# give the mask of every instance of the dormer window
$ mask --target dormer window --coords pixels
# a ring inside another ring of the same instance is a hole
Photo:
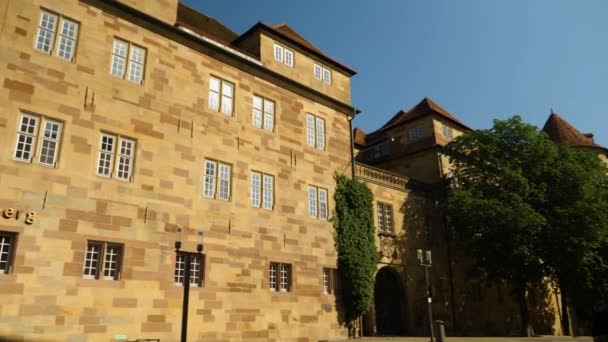
[[[293,67],[294,63],[294,52],[284,47],[277,44],[274,44],[274,57],[276,61],[283,63],[289,66],[289,67]]]
[[[328,69],[317,64],[314,64],[314,75],[316,80],[322,81],[327,84],[331,84],[331,71]]]

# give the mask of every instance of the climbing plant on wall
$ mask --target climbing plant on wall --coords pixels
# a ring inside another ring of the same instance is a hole
[[[338,264],[342,285],[342,298],[345,311],[345,317],[349,326],[367,311],[373,298],[374,284],[374,277],[378,260],[378,255],[375,243],[373,213],[373,194],[366,184],[355,179],[351,179],[341,174],[336,174],[335,178],[337,185],[335,196],[336,207],[333,222],[335,230],[335,243],[338,255]]]

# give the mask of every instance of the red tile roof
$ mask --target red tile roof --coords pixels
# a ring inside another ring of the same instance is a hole
[[[329,56],[305,39],[288,25],[282,22],[281,24],[269,26],[273,30],[278,33],[289,38],[293,41],[319,55],[330,62],[339,66],[349,72],[352,77],[356,72],[352,68],[344,63],[340,62],[333,58]]]
[[[199,34],[208,36],[228,45],[234,40],[238,38],[238,34],[228,28],[215,19],[193,9],[179,2],[177,15],[176,24],[183,26]]]
[[[365,146],[366,142],[366,134],[359,128],[355,128],[353,132],[353,137],[354,143],[361,146]]]
[[[593,137],[593,133],[588,133],[584,134],[580,132],[569,123],[556,113],[552,112],[544,125],[543,129],[548,135],[551,140],[557,143],[562,143],[566,142],[577,147],[588,147],[600,149],[608,151],[606,148],[595,143]]]
[[[401,110],[395,115],[384,125],[379,130],[386,130],[414,120],[429,115],[438,115],[468,130],[472,129],[466,125],[457,118],[448,112],[426,96],[425,98],[410,110],[408,112]]]
[[[352,68],[344,63],[340,62],[326,54],[305,39],[294,30],[286,24],[270,25],[260,22],[252,27],[233,41],[233,45],[237,46],[246,38],[259,30],[266,30],[291,43],[319,57],[326,62],[336,67],[351,76],[355,75],[356,71]]]

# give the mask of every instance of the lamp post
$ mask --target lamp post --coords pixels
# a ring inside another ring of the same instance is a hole
[[[433,323],[432,312],[432,294],[431,287],[429,283],[429,278],[428,269],[432,266],[432,262],[431,251],[429,250],[424,251],[424,255],[422,249],[417,249],[417,258],[419,262],[419,265],[423,267],[425,272],[426,293],[425,296],[427,300],[428,308],[429,323],[431,338],[431,342],[435,341]]]
[[[181,342],[187,342],[187,332],[188,312],[189,300],[190,278],[190,274],[191,262],[193,258],[198,256],[199,260],[202,261],[202,253],[203,249],[202,238],[203,232],[199,230],[196,248],[197,252],[186,252],[180,251],[182,246],[181,237],[182,229],[178,227],[176,232],[177,236],[175,243],[176,261],[180,256],[184,256],[184,266],[183,289],[182,319],[181,336]]]

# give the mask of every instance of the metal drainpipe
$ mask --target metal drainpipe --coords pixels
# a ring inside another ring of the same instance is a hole
[[[352,179],[355,179],[355,171],[354,150],[354,144],[353,131],[352,122],[357,114],[361,112],[356,109],[357,108],[353,108],[353,116],[348,119],[349,124],[350,144],[351,164],[351,175]]]

